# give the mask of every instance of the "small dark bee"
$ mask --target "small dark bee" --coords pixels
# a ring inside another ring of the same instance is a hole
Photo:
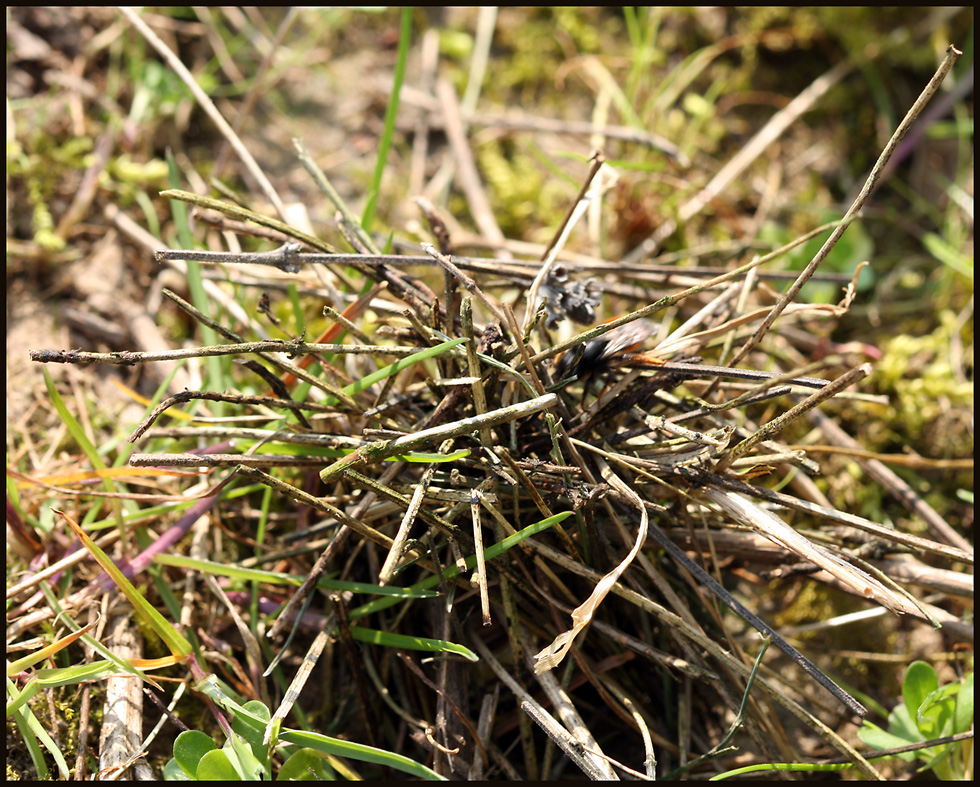
[[[614,358],[634,351],[656,332],[657,326],[651,320],[639,319],[614,329],[597,338],[576,346],[559,357],[555,365],[555,379],[560,380],[573,376],[583,379],[605,373],[612,367]]]

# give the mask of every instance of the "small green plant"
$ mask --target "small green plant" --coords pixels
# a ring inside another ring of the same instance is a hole
[[[968,731],[973,725],[974,712],[973,673],[968,673],[961,681],[940,686],[935,669],[928,663],[917,661],[910,665],[903,681],[902,692],[903,701],[888,715],[888,732],[866,720],[858,733],[863,742],[874,749],[888,749],[940,738]],[[973,739],[921,749],[896,755],[906,762],[923,761],[920,771],[931,769],[938,778],[946,780],[972,780],[972,753]]]
[[[237,717],[232,723],[232,730],[223,747],[219,749],[209,735],[197,730],[187,730],[181,733],[174,742],[173,750],[174,756],[165,766],[164,775],[167,780],[180,781],[208,781],[215,780],[232,781],[260,779],[268,779],[271,771],[268,748],[262,746],[261,730],[256,731],[243,725]],[[259,701],[251,701],[244,706],[250,711],[267,719],[271,718],[268,708]]]
[[[232,781],[269,779],[272,769],[270,747],[262,745],[262,728],[245,723],[243,716],[239,715],[232,721],[232,730],[223,747],[219,749],[209,735],[197,730],[186,730],[176,738],[173,748],[174,757],[165,765],[164,774],[167,781]],[[333,780],[334,774],[325,755],[310,748],[289,747],[292,751],[278,772],[277,780]],[[245,710],[267,721],[271,718],[269,709],[260,701],[250,701],[243,706]]]
[[[908,669],[902,687],[903,702],[888,715],[889,731],[884,730],[867,720],[857,733],[862,741],[875,750],[899,749],[969,731],[973,725],[973,673],[969,672],[961,681],[940,687],[935,669],[928,663],[916,660]],[[973,780],[973,743],[970,739],[893,754],[865,755],[869,760],[894,756],[910,763],[920,758],[924,763],[918,771],[931,769],[938,778],[945,780]],[[712,781],[766,771],[828,772],[853,768],[853,763],[762,763],[731,770],[712,777]]]
[[[220,750],[209,736],[197,730],[185,730],[174,741],[174,757],[165,765],[164,774],[166,781],[250,781],[271,779],[273,770],[272,753],[276,752],[286,758],[275,777],[279,781],[306,780],[335,780],[334,765],[343,768],[343,763],[335,758],[343,757],[384,766],[422,779],[445,780],[437,773],[405,756],[366,745],[330,737],[319,733],[283,728],[279,720],[274,720],[267,706],[255,699],[240,706],[223,691],[216,680],[207,679],[197,687],[234,716],[224,745]]]

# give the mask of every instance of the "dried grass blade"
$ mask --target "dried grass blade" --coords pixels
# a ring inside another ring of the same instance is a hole
[[[909,614],[922,618],[927,617],[905,597],[888,588],[876,579],[807,539],[778,518],[734,492],[708,488],[703,491],[703,495],[718,505],[740,523],[760,532],[773,541],[825,570],[840,581],[845,588],[851,592],[879,603],[899,614]]]
[[[601,462],[606,481],[633,502],[640,511],[640,522],[636,540],[630,551],[620,564],[601,579],[597,584],[589,598],[572,612],[573,627],[560,635],[549,645],[536,654],[534,669],[536,674],[540,674],[557,666],[565,657],[575,637],[590,621],[598,606],[632,562],[645,542],[649,523],[648,514],[641,498],[619,478],[609,471],[608,465]]]

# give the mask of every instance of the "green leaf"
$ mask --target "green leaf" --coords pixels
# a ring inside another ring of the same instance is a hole
[[[223,750],[232,766],[244,781],[253,781],[264,780],[269,777],[269,771],[267,765],[268,757],[257,757],[254,753],[249,742],[242,736],[237,733],[233,732],[227,741]]]
[[[439,355],[467,341],[465,337],[460,337],[425,349],[400,359],[340,389],[345,393],[352,396],[389,377],[412,365]]]
[[[884,730],[871,722],[865,721],[857,733],[860,740],[873,749],[880,750],[902,747],[908,745],[911,741]],[[909,752],[897,756],[907,762],[912,762],[915,758],[914,754]]]
[[[395,634],[357,626],[353,626],[350,630],[352,636],[355,640],[387,647],[416,650],[431,652],[449,652],[458,654],[470,661],[475,662],[479,660],[478,656],[466,647],[458,644],[442,640]]]
[[[890,713],[888,718],[889,726],[889,731],[900,737],[905,741],[904,745],[924,740],[907,708],[904,704],[900,704]]]
[[[106,466],[96,448],[91,442],[82,427],[69,411],[58,392],[53,379],[47,369],[42,369],[44,379],[48,394],[59,415],[72,437],[84,453],[95,469],[105,470]],[[110,479],[103,479],[103,485],[109,493],[115,491]]]
[[[329,737],[320,733],[292,730],[283,730],[280,740],[327,754],[343,757],[390,767],[396,770],[429,780],[445,780],[445,778],[423,765],[402,755],[389,752],[366,745]]]
[[[47,369],[42,369],[45,385],[49,396],[59,415],[69,432],[96,470],[106,470],[107,466],[96,448],[89,439],[85,431],[68,409],[57,390],[53,379]],[[125,522],[122,515],[122,508],[116,500],[112,506],[118,526],[125,532]],[[103,477],[101,481],[103,489],[108,493],[113,494],[118,491],[111,478]]]
[[[276,777],[277,781],[334,781],[333,773],[327,765],[324,755],[310,748],[301,748],[289,757],[283,765]]]
[[[50,688],[78,684],[84,682],[101,680],[124,671],[129,672],[136,677],[145,678],[142,672],[128,665],[121,671],[119,664],[104,660],[65,668],[40,669],[37,674],[39,687]]]
[[[235,720],[241,724],[251,727],[263,734],[269,720],[268,709],[262,704],[263,713],[259,716],[251,710],[253,700],[243,705],[238,703],[223,690],[215,675],[211,674],[207,676],[196,685],[196,690],[211,698],[217,704],[235,714]]]
[[[271,713],[268,707],[262,702],[258,700],[250,700],[243,705],[244,710],[254,716],[267,722],[271,719]]]
[[[216,750],[206,753],[200,762],[195,778],[200,781],[241,781],[242,777],[233,766],[224,750]]]
[[[903,681],[902,691],[903,699],[910,718],[914,719],[920,707],[927,696],[938,689],[938,679],[934,668],[928,663],[921,661],[915,661],[909,667]]]
[[[957,695],[953,718],[953,727],[952,732],[956,734],[966,732],[973,726],[974,718],[974,672],[966,675],[962,684],[961,689]]]
[[[489,561],[515,546],[524,540],[545,530],[571,516],[573,512],[564,511],[537,522],[485,549],[485,559]],[[359,618],[397,604],[399,599],[383,598],[374,600],[351,610],[350,619]],[[442,581],[439,575],[435,574],[409,587],[409,590],[428,590],[434,588]],[[443,569],[442,578],[449,582],[461,572],[454,564]],[[471,555],[466,558],[466,571],[472,571],[476,564],[476,555]]]
[[[197,570],[213,576],[223,576],[243,581],[265,582],[270,584],[301,585],[305,578],[304,576],[243,567],[171,554],[160,554],[154,557],[154,562],[159,564]],[[325,590],[348,590],[357,593],[405,598],[431,598],[439,595],[437,591],[390,586],[380,586],[371,584],[322,578],[317,583],[316,587]]]
[[[173,747],[174,761],[189,778],[196,779],[202,758],[209,752],[217,749],[216,745],[209,735],[197,730],[187,730],[180,733],[174,742]]]
[[[130,602],[137,615],[141,616],[166,644],[171,653],[176,659],[181,660],[192,652],[191,644],[161,613],[142,596],[108,556],[95,543],[88,534],[69,517],[62,513],[63,518],[67,521],[84,546],[92,555]]]
[[[36,674],[29,677],[28,681],[20,692],[9,697],[7,702],[5,715],[8,718],[12,715],[19,712],[32,698],[38,694],[40,688]],[[8,682],[11,677],[8,675]]]
[[[11,712],[15,722],[27,748],[39,779],[44,780],[49,777],[49,770],[43,754],[42,747],[47,749],[56,762],[62,780],[68,780],[70,775],[68,767],[60,748],[54,741],[35,716],[28,705]],[[19,696],[17,688],[11,679],[7,677],[7,695],[11,702],[15,704]]]
[[[952,723],[955,704],[955,696],[962,686],[958,683],[948,684],[933,692],[923,701],[916,715],[916,723],[920,731],[926,739],[946,736],[952,733]]]
[[[952,749],[952,743],[937,747],[930,747],[919,752],[919,756],[925,763],[917,770],[920,772],[931,770],[943,780],[948,780],[949,776],[944,774],[948,774],[950,769],[950,757]]]
[[[385,115],[383,131],[379,143],[378,156],[368,195],[368,199],[362,216],[361,225],[366,233],[370,231],[374,216],[377,199],[380,194],[382,178],[393,139],[399,104],[401,87],[406,73],[412,27],[412,8],[407,6],[402,8],[402,15],[398,51],[396,59],[393,85]]]
[[[939,261],[972,281],[974,277],[974,261],[972,257],[965,255],[940,236],[934,233],[925,233],[922,240],[926,250]]]
[[[232,722],[232,729],[247,742],[256,760],[262,764],[262,767],[267,773],[270,765],[268,747],[263,744],[264,730],[256,727],[242,714],[236,714]],[[242,706],[245,712],[259,719],[264,719],[267,723],[271,718],[271,713],[265,704],[257,700],[250,700]]]
[[[468,457],[471,453],[470,449],[460,449],[449,454],[439,454],[414,452],[409,454],[402,455],[398,455],[393,458],[399,461],[422,463],[444,463],[454,461]]]
[[[163,771],[164,781],[196,781],[195,777],[189,775],[184,771],[175,758],[171,758],[166,764]]]

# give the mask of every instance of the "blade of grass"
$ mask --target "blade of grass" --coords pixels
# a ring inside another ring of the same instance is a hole
[[[108,468],[82,427],[68,409],[59,393],[49,372],[45,369],[43,373],[45,384],[51,401],[72,437],[97,471],[104,471]],[[120,500],[110,498],[110,502],[124,545],[128,540],[128,536]],[[108,493],[112,494],[116,492],[116,487],[110,478],[103,475],[101,478],[103,487]],[[95,505],[89,512],[88,520],[92,519],[97,513],[99,505]]]
[[[433,652],[448,652],[460,655],[472,662],[479,661],[478,657],[469,649],[464,646],[444,640],[396,634],[355,626],[350,629],[353,639],[385,647]]]
[[[39,779],[46,780],[49,774],[48,768],[43,755],[42,746],[50,752],[57,765],[62,779],[67,781],[69,777],[69,769],[59,747],[52,739],[29,708],[19,708],[13,715],[30,755]],[[7,696],[16,699],[19,693],[12,681],[8,677],[7,682]]]
[[[279,736],[281,741],[316,750],[324,753],[386,766],[425,779],[442,781],[446,779],[427,767],[404,756],[362,744],[342,740],[317,733],[291,730],[283,730]]]
[[[370,374],[341,389],[345,393],[352,396],[414,364],[439,355],[463,343],[467,340],[461,337],[423,350],[419,352],[401,359]]]
[[[539,521],[506,538],[485,548],[484,554],[485,560],[491,560],[517,545],[522,541],[545,530],[571,516],[573,512],[565,511]],[[411,591],[429,590],[439,585],[441,581],[450,581],[462,573],[456,565],[444,567],[442,576],[433,575],[409,587]],[[367,603],[350,611],[349,616],[352,620],[374,613],[398,603],[398,598],[380,598]],[[476,567],[476,554],[465,557],[465,571],[471,571]]]
[[[305,576],[227,565],[211,561],[194,559],[177,555],[161,554],[154,557],[154,563],[191,569],[245,581],[258,581],[273,584],[301,585]],[[323,577],[316,586],[325,590],[349,590],[356,593],[371,594],[401,598],[417,598],[436,597],[438,593],[425,589],[388,586],[382,587],[374,584],[327,579]]]
[[[282,728],[277,739],[270,742],[273,746],[283,742],[314,749],[320,752],[383,765],[427,779],[444,780],[440,776],[426,767],[406,757],[362,744],[341,740],[317,733]],[[210,698],[217,704],[234,714],[236,721],[261,734],[265,732],[269,719],[263,719],[236,701],[224,691],[214,675],[210,675],[196,685],[196,689]]]
[[[373,222],[382,180],[393,138],[400,99],[400,93],[406,71],[412,24],[412,7],[402,7],[400,36],[392,90],[385,116],[384,129],[379,142],[378,156],[361,223],[365,233],[370,233],[370,228]]]
[[[133,606],[135,612],[143,618],[165,643],[173,655],[179,660],[189,655],[193,651],[190,642],[145,599],[129,581],[115,564],[82,529],[65,513],[56,509],[51,509],[57,514],[62,516],[96,560],[120,589]]]

